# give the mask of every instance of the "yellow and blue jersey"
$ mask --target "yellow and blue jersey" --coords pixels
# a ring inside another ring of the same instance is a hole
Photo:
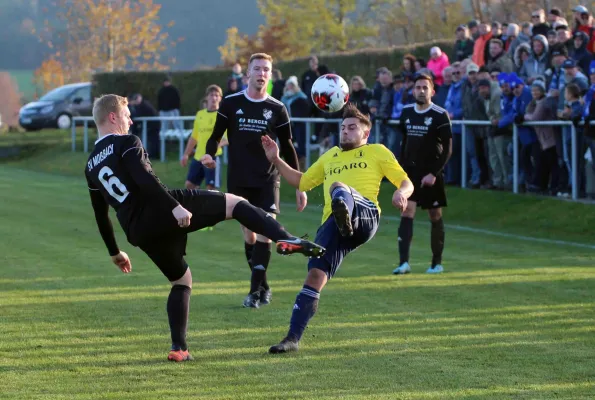
[[[383,145],[379,144],[369,144],[350,150],[344,151],[335,146],[322,155],[301,177],[299,190],[304,191],[309,191],[324,182],[324,207],[322,220],[323,224],[331,214],[331,199],[329,191],[331,185],[335,182],[340,182],[355,189],[363,196],[375,204],[379,212],[378,197],[381,181],[385,177],[398,188],[404,180],[408,179],[407,175],[396,159],[392,152]]]

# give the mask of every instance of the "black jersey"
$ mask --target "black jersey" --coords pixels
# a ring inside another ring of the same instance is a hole
[[[406,171],[415,171],[422,175],[431,173],[435,176],[442,172],[451,153],[452,130],[449,115],[445,110],[431,103],[429,108],[419,112],[416,104],[405,105],[400,116],[400,126],[404,136],[402,146],[402,164]]]
[[[282,155],[289,165],[296,169],[298,168],[297,157],[292,142],[290,122],[287,110],[281,102],[269,96],[262,100],[255,100],[248,97],[246,90],[226,96],[220,106],[212,135],[207,143],[206,152],[214,157],[218,142],[226,130],[229,144],[228,149],[228,187],[261,187],[267,184],[279,182],[279,174],[275,167],[266,157],[261,140],[261,136],[268,135],[274,140],[279,140]]]
[[[113,232],[107,215],[108,205],[116,210],[118,219],[131,244],[137,244],[139,235],[134,230],[144,231],[149,223],[138,223],[140,219],[158,221],[164,216],[173,218],[171,212],[179,203],[169,193],[153,172],[150,162],[139,138],[133,135],[121,135],[109,134],[98,139],[86,165],[85,173],[98,226],[104,240],[111,254],[117,252],[115,245],[115,239],[110,238],[108,231]]]

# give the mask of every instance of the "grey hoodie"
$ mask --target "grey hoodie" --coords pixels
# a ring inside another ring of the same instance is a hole
[[[515,56],[517,47],[523,43],[530,43],[530,37],[525,34],[521,31],[516,38],[511,44],[508,50],[508,54],[512,57],[513,56]]]
[[[519,72],[519,76],[524,80],[530,77],[533,77],[539,75],[543,75],[547,68],[549,63],[549,59],[548,55],[549,47],[548,42],[546,37],[542,35],[536,35],[533,39],[533,41],[537,40],[541,42],[544,48],[543,52],[540,56],[536,56],[533,50],[533,46],[531,46],[531,55],[528,60],[524,63]]]

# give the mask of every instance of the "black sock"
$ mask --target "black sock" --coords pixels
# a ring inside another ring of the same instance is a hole
[[[431,221],[431,247],[433,256],[432,257],[432,268],[438,264],[442,264],[442,255],[444,247],[445,235],[444,227],[444,223],[441,217],[438,221]]]
[[[254,244],[252,244],[245,242],[245,255],[249,266],[252,271],[253,264],[252,266],[252,257],[254,246]]]
[[[290,328],[287,337],[298,342],[301,338],[305,330],[310,319],[313,317],[317,310],[319,301],[320,293],[310,286],[304,285],[297,297],[293,309],[292,316],[290,322]]]
[[[291,239],[293,236],[286,232],[280,224],[271,216],[259,208],[255,207],[246,201],[241,201],[233,208],[232,216],[245,227],[254,232],[262,235],[276,242],[283,239]]]
[[[400,258],[400,266],[404,263],[409,261],[410,247],[413,235],[413,219],[408,217],[401,217],[400,224],[398,232],[398,243]]]
[[[263,286],[263,282],[266,278],[266,270],[267,270],[271,255],[271,243],[266,243],[257,241],[254,246],[254,250],[252,260],[253,270],[252,268],[251,284],[250,293],[253,293],[259,291],[261,286]]]
[[[188,320],[190,298],[191,292],[191,288],[184,285],[174,285],[171,289],[168,299],[167,305],[167,309],[172,341],[172,350],[187,350],[186,336]]]

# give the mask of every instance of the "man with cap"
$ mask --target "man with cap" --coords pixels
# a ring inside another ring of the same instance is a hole
[[[577,85],[581,91],[581,95],[583,95],[588,91],[589,87],[589,81],[583,73],[578,70],[578,67],[575,61],[571,59],[566,59],[562,65],[562,69],[564,70],[564,76],[565,84],[567,85],[572,83]]]
[[[553,26],[559,19],[563,18],[563,15],[561,9],[557,7],[554,7],[550,9],[548,16],[548,22]]]
[[[474,42],[479,36],[479,21],[475,20],[472,20],[468,22],[467,27],[469,31],[469,35]]]
[[[585,33],[589,38],[589,42],[587,46],[587,50],[591,52],[595,50],[594,46],[595,44],[595,27],[593,27],[593,20],[591,15],[586,7],[581,5],[579,5],[572,9],[574,13],[575,27],[574,32],[580,31]]]
[[[512,125],[514,118],[512,103],[513,97],[510,85],[508,73],[500,73],[498,77],[499,86],[501,90],[499,116],[491,118],[492,125],[488,139],[488,152],[490,164],[492,171],[492,183],[496,189],[506,189],[509,185],[509,176],[511,169],[511,161],[508,152],[508,148],[512,131]]]
[[[461,61],[473,55],[474,42],[469,36],[468,28],[464,25],[459,25],[455,31],[456,39],[454,51],[455,53],[455,61]]]
[[[533,182],[534,172],[534,164],[532,160],[536,160],[539,155],[539,147],[537,144],[537,139],[533,128],[528,126],[518,126],[517,130],[519,141],[521,145],[519,156],[520,173],[519,180],[519,184],[527,187]],[[527,106],[532,100],[531,89],[515,74],[511,74],[509,78],[510,85],[514,96],[513,102],[514,124],[521,125],[524,121],[524,116]]]

